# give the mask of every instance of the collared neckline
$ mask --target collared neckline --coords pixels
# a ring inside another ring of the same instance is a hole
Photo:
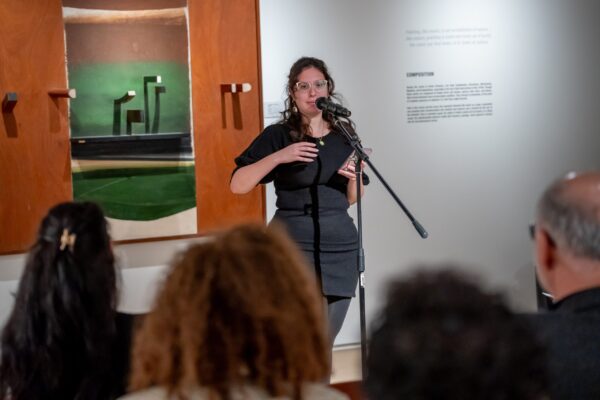
[[[551,310],[555,312],[576,313],[593,309],[600,311],[600,287],[595,287],[574,293],[557,302],[551,306]]]

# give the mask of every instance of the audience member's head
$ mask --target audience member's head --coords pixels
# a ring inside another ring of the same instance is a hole
[[[262,388],[272,395],[298,396],[302,383],[323,380],[328,372],[328,340],[325,332],[323,311],[316,284],[298,251],[282,231],[260,225],[244,225],[225,232],[204,243],[192,246],[175,262],[157,298],[154,311],[146,318],[135,340],[132,365],[131,389],[137,390],[153,386],[165,387],[170,393],[184,394],[189,388],[200,387],[207,388],[218,398],[227,398],[229,389],[235,386],[248,384]]]
[[[394,281],[391,285],[385,306],[376,324],[371,337],[368,364],[367,392],[370,398],[379,400],[398,399],[416,400],[441,399],[448,400],[457,399],[541,399],[546,390],[546,377],[544,367],[544,353],[522,321],[511,313],[500,295],[484,293],[473,281],[447,269],[437,272],[420,272],[407,279]]]
[[[116,296],[116,275],[107,224],[100,208],[92,203],[64,203],[53,207],[42,221],[36,241],[29,252],[26,264],[16,295],[14,308],[2,333],[0,375],[0,398],[10,392],[10,399],[101,399],[109,388],[102,376],[111,368],[108,354],[115,330],[114,323]]]
[[[540,282],[553,296],[555,300],[559,300],[571,294],[586,289],[600,286],[600,172],[588,172],[580,174],[570,174],[552,184],[543,194],[538,204],[538,211],[535,234],[536,238],[536,265]]]

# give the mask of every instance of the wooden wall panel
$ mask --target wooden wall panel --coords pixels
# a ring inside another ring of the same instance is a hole
[[[260,187],[243,196],[232,194],[229,189],[229,181],[234,164],[233,160],[262,129],[259,37],[258,0],[188,0],[189,18],[193,108],[199,229],[202,233],[247,220],[265,220],[264,189]],[[249,83],[253,86],[251,92],[235,94],[221,92],[221,83]]]
[[[70,199],[72,195],[67,112],[67,101],[63,99],[54,101],[46,94],[50,89],[66,87],[66,76],[64,56],[64,33],[60,0],[1,0],[0,5],[0,102],[7,92],[18,92],[18,103],[12,112],[2,112],[0,122],[0,254],[25,250],[32,243],[40,219],[53,204]]]

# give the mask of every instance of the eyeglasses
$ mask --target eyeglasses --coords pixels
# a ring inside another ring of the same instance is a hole
[[[306,82],[300,81],[295,84],[294,87],[296,91],[305,92],[309,91],[312,87],[315,91],[319,91],[320,92],[325,90],[328,86],[328,81],[326,80],[318,80],[311,83],[312,82]]]
[[[528,229],[529,235],[532,240],[535,239],[535,235],[536,227],[534,223],[530,224],[529,223]]]

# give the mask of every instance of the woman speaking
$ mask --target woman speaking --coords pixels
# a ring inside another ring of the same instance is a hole
[[[283,223],[292,237],[313,265],[327,304],[331,343],[341,328],[352,297],[354,297],[358,276],[357,263],[358,241],[357,230],[347,208],[357,200],[357,183],[353,163],[345,162],[354,150],[343,134],[335,129],[331,115],[320,110],[315,103],[319,97],[335,97],[335,85],[324,62],[316,58],[302,57],[293,64],[288,75],[286,107],[281,121],[266,128],[235,161],[237,166],[233,173],[230,186],[232,192],[240,194],[247,193],[260,183],[264,184],[273,181],[277,196],[275,220]],[[363,192],[362,185],[368,183],[367,175],[361,175],[361,196]]]

